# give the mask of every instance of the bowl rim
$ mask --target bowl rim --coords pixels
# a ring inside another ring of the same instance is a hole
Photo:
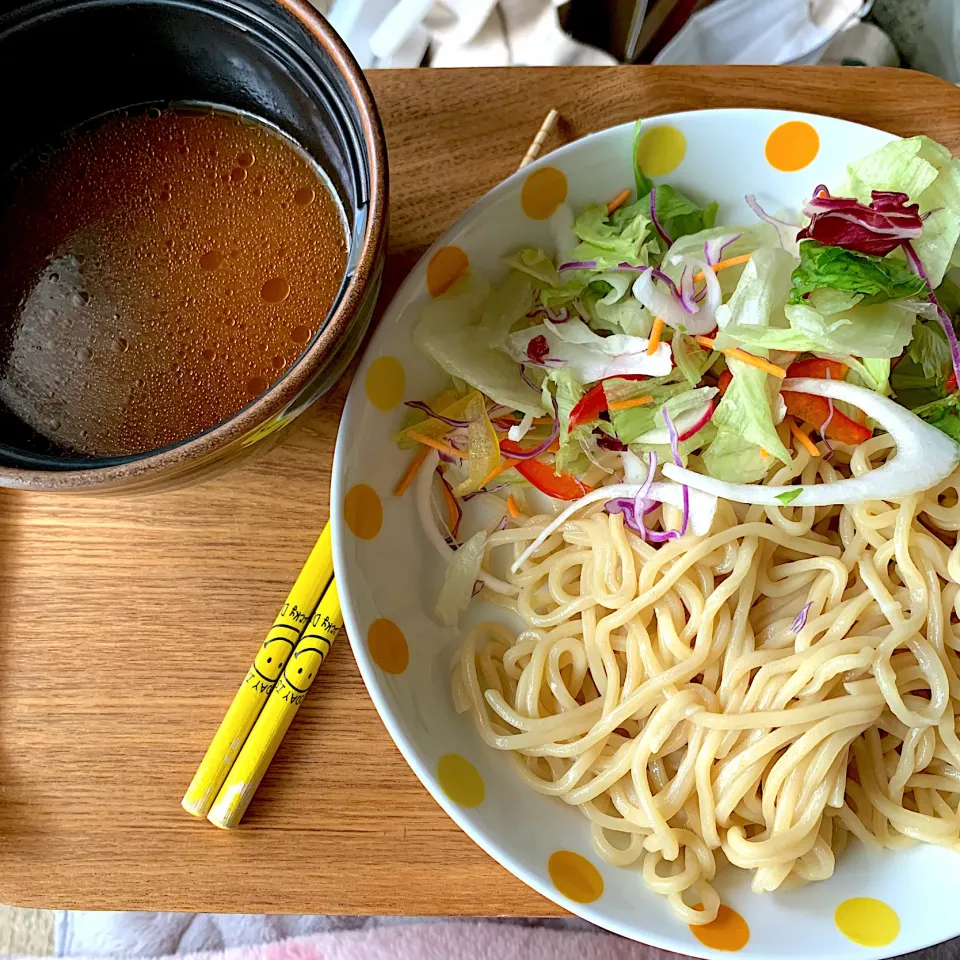
[[[368,154],[369,193],[367,219],[356,264],[339,301],[311,345],[267,392],[227,419],[204,432],[172,446],[117,464],[90,468],[46,469],[0,466],[0,487],[41,491],[82,490],[114,487],[137,480],[144,481],[189,461],[209,460],[213,455],[245,437],[289,406],[310,381],[336,353],[338,344],[347,333],[355,316],[359,313],[372,283],[376,283],[379,259],[385,247],[388,193],[388,171],[385,139],[377,105],[365,75],[349,49],[331,25],[307,0],[268,0],[289,13],[321,48],[346,83],[359,117],[361,135]],[[263,20],[262,14],[246,11],[254,19]],[[75,6],[80,9],[91,5],[81,0]]]

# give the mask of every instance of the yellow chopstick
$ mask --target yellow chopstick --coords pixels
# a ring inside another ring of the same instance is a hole
[[[195,817],[206,817],[229,771],[282,673],[287,661],[310,622],[315,609],[333,575],[333,565],[330,527],[328,523],[319,537],[246,676],[209,746],[182,800],[182,807]]]
[[[246,810],[320,668],[331,648],[343,621],[336,581],[332,580],[318,606],[309,627],[299,642],[225,780],[207,817],[210,822],[223,829],[230,829],[238,825]]]

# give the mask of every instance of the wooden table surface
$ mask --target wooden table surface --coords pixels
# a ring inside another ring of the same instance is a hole
[[[327,517],[332,453],[347,383],[342,382],[280,449],[217,480],[171,494],[124,499],[0,493],[0,903],[63,908],[325,913],[543,915],[561,912],[491,860],[446,817],[407,767],[374,712],[346,643],[338,643],[277,756],[240,830],[226,834],[183,813],[181,795],[273,616]],[[923,132],[960,151],[960,91],[931,77],[899,71],[846,68],[617,68],[379,71],[370,77],[382,113],[391,164],[391,232],[384,301],[434,238],[477,198],[513,170],[550,106],[558,107],[564,121],[547,146],[639,116],[706,107],[742,106],[796,108],[840,116],[906,135]]]

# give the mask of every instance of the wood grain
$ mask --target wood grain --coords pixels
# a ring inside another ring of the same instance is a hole
[[[119,499],[0,494],[0,657],[4,678],[0,703],[0,902],[44,907],[258,912],[543,915],[561,912],[494,863],[443,814],[400,758],[367,697],[346,642],[339,642],[275,760],[240,831],[226,834],[185,815],[179,799],[258,644],[328,515],[332,450],[347,386],[345,381],[311,413],[284,446],[207,484],[164,495]],[[384,301],[431,241],[482,193],[513,171],[550,106],[559,108],[564,122],[547,147],[633,117],[708,106],[746,106],[812,109],[906,134],[922,132],[960,150],[960,92],[931,77],[888,69],[638,68],[380,72],[371,76],[386,130],[391,166],[391,235]]]

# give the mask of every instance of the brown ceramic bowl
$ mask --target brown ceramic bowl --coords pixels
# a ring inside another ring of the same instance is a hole
[[[123,458],[84,459],[65,451],[45,451],[22,422],[0,408],[0,486],[50,491],[152,489],[186,482],[225,468],[255,448],[262,448],[336,381],[363,339],[379,288],[386,243],[387,163],[383,134],[373,97],[358,65],[336,33],[306,0],[38,0],[7,7],[0,15],[0,88],[17,94],[7,98],[4,136],[0,138],[0,172],[7,170],[30,153],[90,119],[120,109],[149,104],[208,103],[242,111],[265,120],[295,139],[324,169],[338,193],[347,216],[350,248],[347,274],[325,323],[294,365],[268,391],[227,420],[201,434],[167,448]]]

